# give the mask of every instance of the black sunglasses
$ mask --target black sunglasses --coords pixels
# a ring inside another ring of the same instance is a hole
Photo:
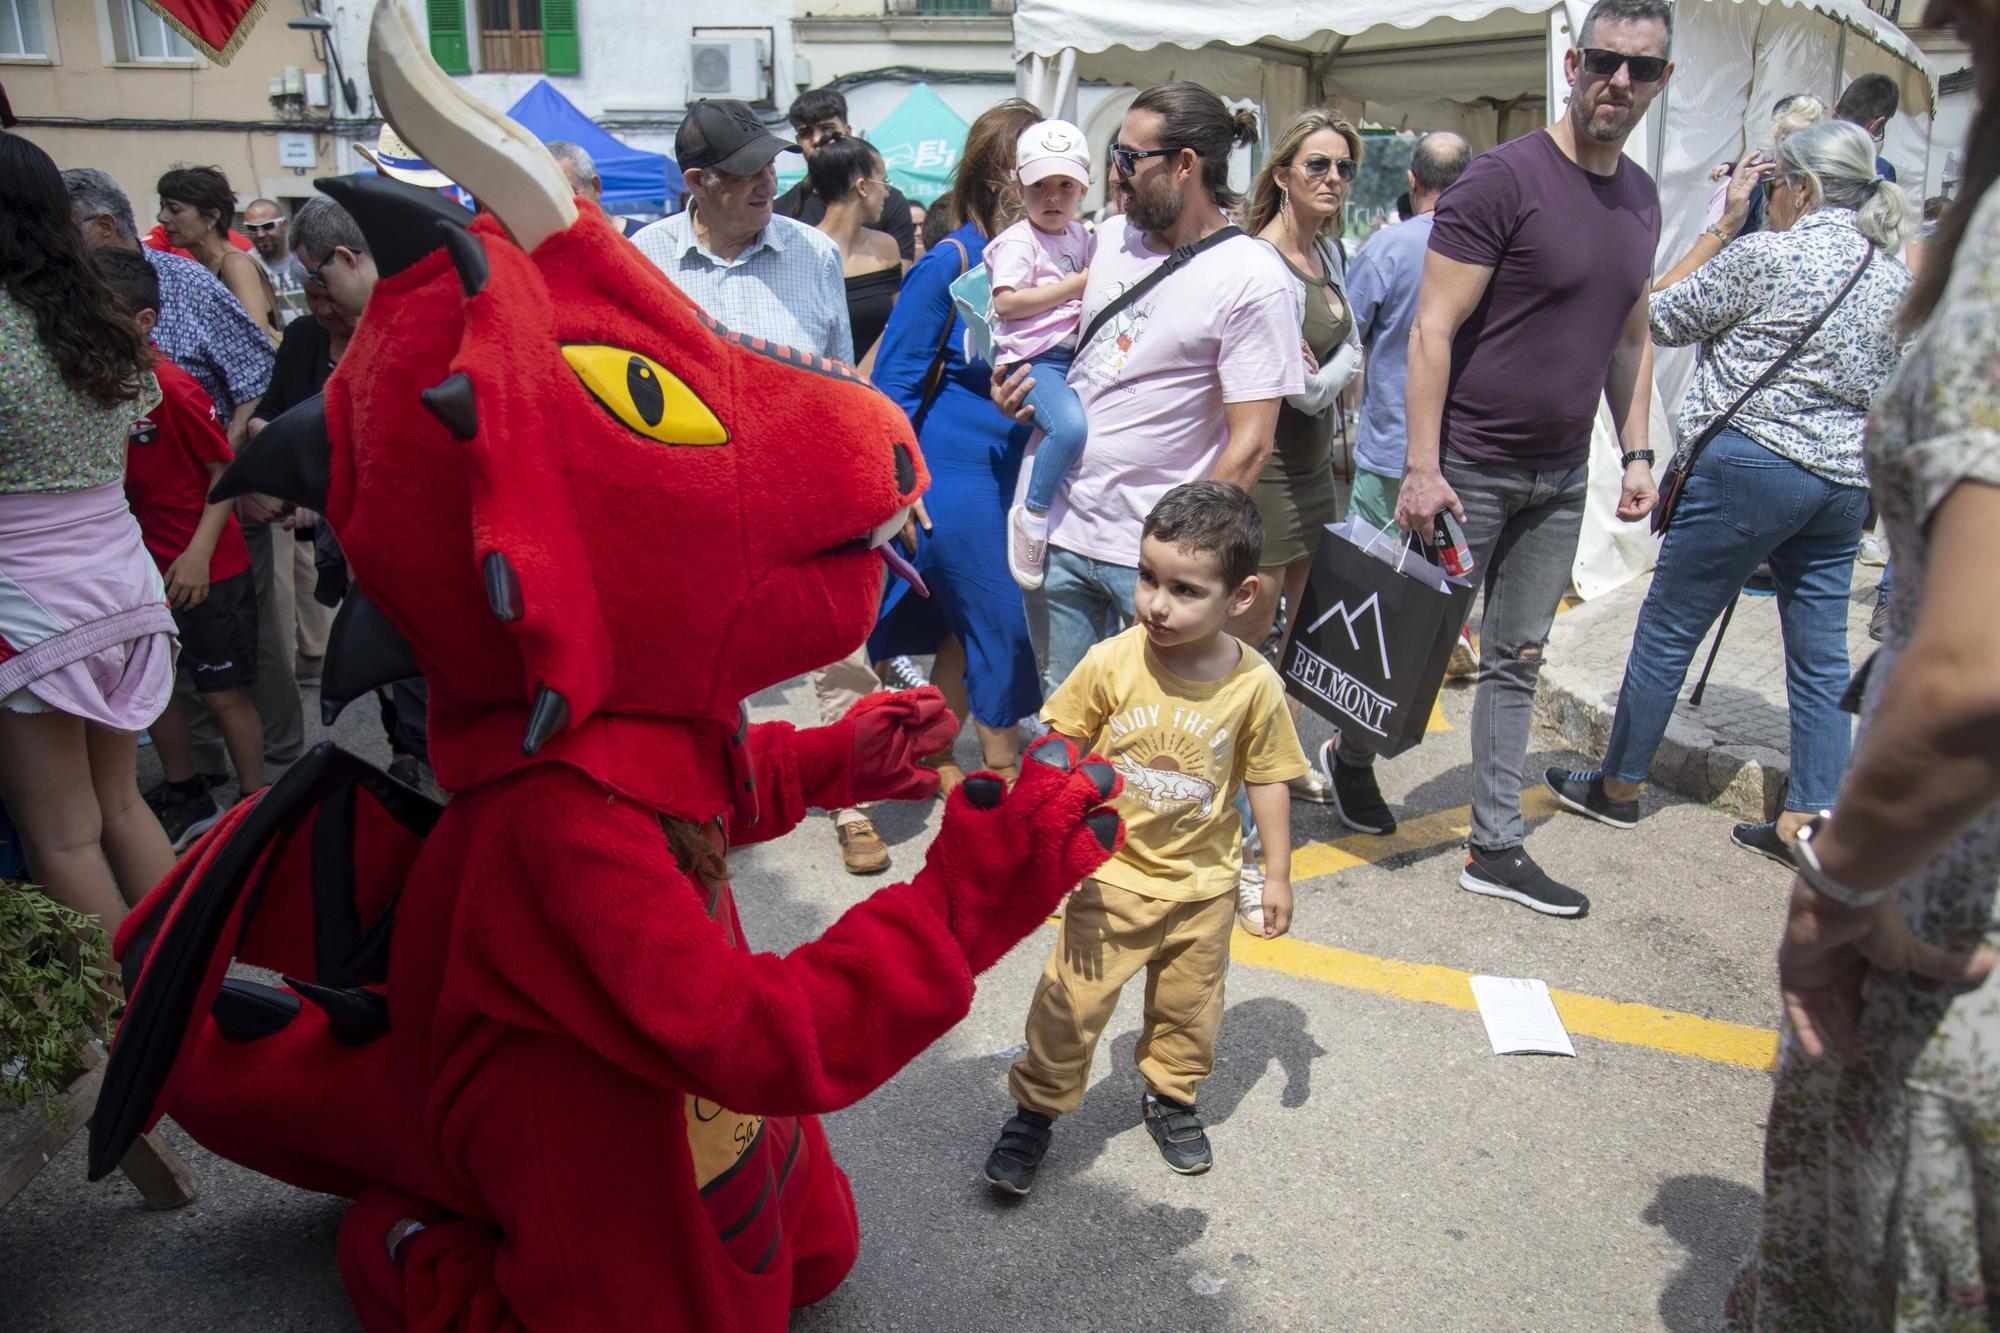
[[[1122,176],[1130,177],[1136,172],[1138,163],[1145,159],[1169,156],[1182,151],[1182,146],[1163,147],[1150,150],[1141,150],[1130,148],[1115,142],[1110,148],[1114,168]]]
[[[1656,83],[1664,77],[1669,61],[1666,57],[1639,56],[1601,48],[1580,48],[1584,71],[1593,76],[1604,78],[1614,77],[1621,66],[1629,67],[1631,80],[1636,83]]]
[[[1321,155],[1315,155],[1304,160],[1300,165],[1310,181],[1322,181],[1331,169],[1342,182],[1353,182],[1357,173],[1357,166],[1353,158],[1334,159]]]

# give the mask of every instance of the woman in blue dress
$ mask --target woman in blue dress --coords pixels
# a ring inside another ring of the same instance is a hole
[[[914,561],[933,595],[917,599],[900,579],[891,581],[869,648],[872,661],[908,654],[936,654],[932,677],[961,719],[971,715],[986,767],[1011,778],[1019,762],[1015,722],[1038,711],[1042,696],[1020,590],[1007,570],[1005,519],[1031,428],[1003,416],[990,400],[991,367],[963,356],[964,325],[954,311],[948,287],[968,268],[978,264],[987,239],[1019,212],[1013,162],[1019,134],[1043,117],[1030,103],[1010,99],[984,112],[969,129],[950,199],[958,227],[910,270],[879,345],[872,379],[916,421],[927,379],[942,342],[943,382],[917,427],[932,486],[924,499],[931,527],[918,535]],[[948,788],[964,776],[955,766],[941,765]]]

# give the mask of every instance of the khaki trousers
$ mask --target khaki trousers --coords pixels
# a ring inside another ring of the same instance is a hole
[[[868,694],[884,688],[869,662],[865,644],[847,658],[811,673],[811,681],[819,702],[823,722],[829,724],[840,721],[852,707]],[[860,809],[842,809],[830,812],[836,823],[842,825],[862,820],[867,816]]]
[[[1035,993],[1026,1024],[1026,1050],[1016,1058],[1010,1073],[1009,1088],[1020,1107],[1054,1117],[1074,1111],[1083,1096],[1095,1047],[1128,980],[1145,970],[1144,1020],[1134,1059],[1150,1092],[1183,1103],[1194,1104],[1201,1081],[1211,1072],[1224,1003],[1224,984],[1237,896],[1229,892],[1198,903],[1155,899],[1092,879],[1086,880],[1065,905],[1060,936]]]
[[[313,595],[317,580],[313,542],[297,540],[293,533],[279,528],[274,534],[274,607],[279,625],[280,643],[295,651],[296,659],[320,660],[324,658],[333,609],[320,604]]]

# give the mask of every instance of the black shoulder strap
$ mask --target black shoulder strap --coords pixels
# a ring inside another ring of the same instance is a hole
[[[1145,295],[1166,278],[1201,253],[1229,239],[1243,234],[1241,229],[1231,223],[1199,240],[1177,248],[1145,277],[1115,298],[1097,313],[1078,341],[1077,352],[1078,358],[1110,319]]]

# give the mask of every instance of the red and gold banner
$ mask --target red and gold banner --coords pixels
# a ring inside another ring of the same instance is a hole
[[[219,65],[227,65],[265,9],[270,0],[142,0],[207,58]]]

